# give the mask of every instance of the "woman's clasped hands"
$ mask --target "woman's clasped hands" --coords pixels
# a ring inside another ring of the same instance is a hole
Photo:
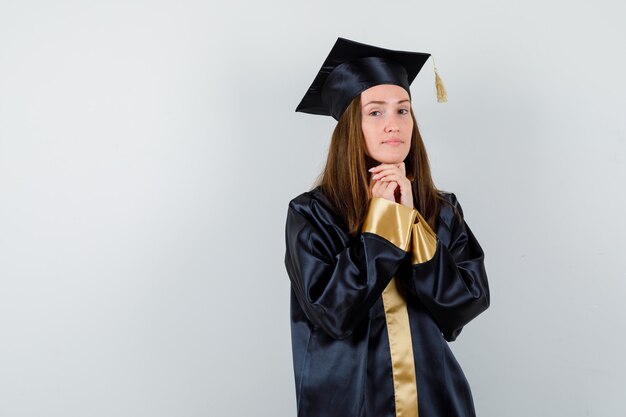
[[[383,163],[367,170],[371,173],[370,182],[370,187],[371,197],[380,197],[401,204],[410,208],[414,208],[411,182],[406,176],[405,162],[395,164]]]

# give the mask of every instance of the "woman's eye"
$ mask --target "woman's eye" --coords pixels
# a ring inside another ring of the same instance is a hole
[[[375,115],[373,116],[380,114],[380,111],[373,111],[368,114],[373,115]],[[376,113],[378,114],[375,114]]]
[[[408,109],[400,109],[401,114],[407,114],[409,113]]]

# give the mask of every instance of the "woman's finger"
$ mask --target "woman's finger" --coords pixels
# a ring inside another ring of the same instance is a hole
[[[412,187],[410,180],[403,176],[395,174],[391,174],[384,177],[377,180],[377,181],[382,182],[389,182],[393,181],[397,182],[401,189],[403,193],[405,193],[410,192],[410,191]]]
[[[382,170],[373,175],[372,174],[372,179],[376,179],[374,180],[380,179],[380,178],[393,173],[400,175],[403,175],[398,167],[392,167],[394,168],[390,168],[383,170]]]
[[[388,182],[385,186],[384,194],[386,199],[390,200],[395,202],[395,190],[398,185],[396,182]]]
[[[399,167],[401,171],[402,175],[406,177],[406,167],[404,162],[401,162],[399,165]]]
[[[389,182],[374,181],[374,185],[372,187],[372,197],[376,197],[383,198],[393,201],[395,201],[394,193],[395,187],[396,189],[397,184],[393,184]]]
[[[378,181],[372,180],[371,179],[370,186],[370,190],[372,193],[373,196],[374,194],[377,190],[378,185]]]
[[[377,181],[387,182],[390,181],[396,181],[401,182],[405,180],[408,182],[410,182],[409,180],[402,176],[395,173],[393,173],[385,176],[376,180]]]
[[[394,164],[382,163],[378,165],[369,169],[368,171],[371,173],[374,173],[384,169],[393,168],[399,168],[398,164]]]
[[[372,196],[375,197],[380,197],[381,193],[381,192],[380,188],[382,183],[379,181],[373,181],[372,190]]]

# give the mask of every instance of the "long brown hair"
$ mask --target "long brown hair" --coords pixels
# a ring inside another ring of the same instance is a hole
[[[322,192],[329,200],[336,212],[344,221],[351,235],[359,233],[365,218],[370,197],[368,168],[380,164],[365,153],[365,143],[362,127],[361,101],[359,94],[351,103],[340,118],[332,134],[326,165],[312,187],[320,186]],[[413,122],[410,151],[405,160],[406,176],[411,181],[414,206],[436,233],[436,223],[442,202],[447,202],[439,193],[432,180],[427,153],[418,128],[417,122],[411,109],[411,115]]]

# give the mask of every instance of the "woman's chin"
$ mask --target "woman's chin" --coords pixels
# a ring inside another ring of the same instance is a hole
[[[408,155],[408,151],[403,152],[385,152],[379,155],[375,155],[373,159],[380,163],[391,164],[396,164],[400,163],[404,161]]]
[[[408,152],[400,154],[388,154],[388,153],[381,155],[376,155],[372,156],[366,154],[366,159],[368,167],[371,165],[384,164],[398,164],[405,161],[407,156],[408,156]]]
[[[382,164],[398,164],[404,161],[404,158],[377,158],[376,161]]]

